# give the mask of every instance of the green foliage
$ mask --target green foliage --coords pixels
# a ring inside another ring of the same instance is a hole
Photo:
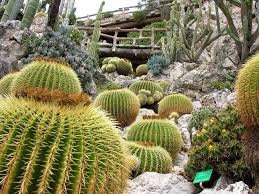
[[[37,59],[24,67],[20,72],[18,76],[14,79],[11,90],[13,94],[19,92],[25,93],[29,90],[34,90],[38,89],[50,92],[58,91],[64,93],[73,94],[77,94],[82,92],[80,82],[75,72],[70,68],[68,64],[63,63],[60,61],[44,58],[40,59]]]
[[[172,112],[176,112],[182,114],[186,114],[191,113],[193,109],[192,100],[188,97],[182,94],[172,94],[167,96],[159,102],[158,111],[159,115],[164,117],[168,117]]]
[[[129,89],[132,91],[136,94],[137,94],[143,89],[147,90],[151,92],[151,95],[155,95],[153,94],[157,91],[162,93],[163,91],[163,90],[156,82],[145,80],[140,80],[138,81],[137,81],[130,85]]]
[[[163,69],[167,68],[169,66],[170,62],[170,60],[164,56],[162,55],[154,55],[150,57],[147,63],[148,67],[148,68],[151,72],[152,74],[157,75],[161,74]]]
[[[193,127],[194,128],[197,130],[201,129],[203,126],[204,122],[208,120],[210,118],[216,116],[217,110],[216,108],[208,107],[202,107],[200,110],[196,111],[195,110],[192,114],[192,118],[188,127],[190,131]]]
[[[21,26],[22,30],[24,28],[30,28],[31,25],[34,17],[37,11],[39,4],[39,0],[30,0],[29,2],[28,0],[28,5],[26,7],[25,11],[24,16],[21,22]]]
[[[135,177],[145,172],[153,172],[164,173],[164,174],[172,172],[172,161],[170,156],[168,152],[162,148],[160,147],[155,147],[151,146],[149,147],[145,146],[132,142],[126,142],[126,146],[127,146],[132,155],[136,156],[139,160],[140,164],[138,168],[132,172],[132,176]]]
[[[133,19],[139,21],[146,19],[147,13],[145,10],[139,10],[134,12],[133,13]]]
[[[138,114],[140,107],[139,101],[137,97],[134,93],[127,89],[119,89],[117,90],[105,91],[98,95],[96,99],[95,100],[95,105],[100,107],[101,108],[106,111],[118,121],[121,127],[124,127],[130,125],[136,118]]]
[[[102,111],[98,110],[92,106],[61,107],[54,104],[50,104],[14,98],[1,99],[0,106],[0,134],[1,149],[0,152],[0,186],[2,193],[8,194],[21,193],[68,193],[82,193],[99,194],[103,193],[112,194],[122,194],[125,187],[128,173],[127,155],[121,139],[111,121],[106,117]]]
[[[71,33],[70,37],[77,45],[81,45],[81,41],[82,42],[84,38],[84,34],[79,30],[76,28],[74,28]]]
[[[97,94],[99,94],[107,90],[115,90],[123,88],[118,84],[114,83],[109,83],[105,84],[101,83],[102,84],[97,84],[96,88],[97,86]]]
[[[166,26],[166,22],[164,21],[159,21],[161,22],[156,22],[149,24],[151,25],[146,25],[143,29],[160,28],[165,28]],[[166,36],[166,33],[164,32],[156,32],[155,34],[155,38],[154,39],[156,44],[162,37]],[[137,40],[136,43],[138,45],[149,45],[151,44],[150,40]],[[127,37],[135,37],[135,38],[139,37],[140,33],[138,32],[129,32],[127,35]],[[120,44],[133,44],[133,41],[128,40],[127,40],[120,41]],[[151,36],[151,32],[143,32],[142,36],[145,37],[149,37]]]
[[[148,71],[148,68],[146,64],[143,64],[139,65],[136,69],[136,75],[139,77],[143,75],[147,75]]]
[[[4,96],[7,95],[11,94],[11,87],[14,79],[18,74],[16,71],[15,73],[11,73],[5,76],[1,79],[0,80],[0,95]]]
[[[132,125],[130,127],[128,131],[127,139],[130,141],[149,143],[156,146],[160,146],[168,151],[173,159],[175,159],[177,155],[181,150],[182,142],[182,138],[181,133],[177,126],[170,121],[166,119],[156,118],[157,117],[151,118],[147,117],[140,121],[136,122]]]
[[[247,182],[251,181],[250,169],[248,167],[242,155],[242,150],[244,146],[241,141],[241,137],[245,130],[243,126],[240,122],[238,114],[234,107],[229,106],[227,109],[221,112],[216,116],[208,120],[204,125],[203,129],[199,130],[197,134],[193,137],[193,146],[189,153],[189,160],[185,169],[185,172],[191,181],[194,177],[196,172],[201,171],[208,169],[213,168],[215,172],[219,174],[228,176],[237,181],[243,180],[243,181]]]
[[[27,48],[27,56],[22,60],[23,64],[27,64],[31,62],[34,58],[41,57],[47,57],[54,58],[65,61],[65,62],[69,63],[78,76],[82,85],[84,91],[91,94],[93,78],[92,74],[94,70],[93,67],[93,62],[88,53],[80,48],[70,37],[71,35],[68,31],[58,32],[48,31],[43,33],[42,37],[38,37],[33,33],[24,33],[22,38],[22,42]]]
[[[115,15],[111,12],[108,11],[104,12],[103,13],[103,18],[111,18]]]

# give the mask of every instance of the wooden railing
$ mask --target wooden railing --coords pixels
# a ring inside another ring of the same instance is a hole
[[[152,51],[156,49],[160,49],[161,40],[155,41],[155,36],[157,32],[166,32],[169,30],[166,28],[161,28],[141,29],[131,29],[111,28],[101,28],[101,37],[107,38],[112,40],[112,44],[110,43],[101,43],[100,41],[99,45],[104,46],[111,46],[113,52],[116,52],[117,47],[137,48],[150,48]],[[120,32],[126,33],[133,32],[139,32],[139,36],[137,37],[120,37],[118,36]],[[143,45],[139,44],[138,46],[137,41],[139,40],[148,40],[150,41],[150,45]],[[89,31],[93,31],[93,27],[81,27],[83,28],[79,28],[79,30]],[[127,40],[132,42],[132,44],[121,44],[121,41],[125,41]],[[144,32],[150,32],[150,36],[144,36]],[[114,35],[113,36],[105,33],[114,33]]]

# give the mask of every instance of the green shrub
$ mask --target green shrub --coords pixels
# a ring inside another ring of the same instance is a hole
[[[188,114],[192,112],[193,108],[192,100],[188,97],[182,94],[171,94],[162,99],[159,103],[158,110],[159,115],[164,117],[168,117],[172,112],[176,112],[182,114]]]
[[[167,68],[169,66],[170,62],[170,60],[166,58],[166,57],[162,55],[156,55],[158,54],[151,56],[148,61],[147,63],[148,67],[148,68],[151,72],[152,74],[157,75],[161,74],[163,69]]]
[[[132,124],[128,130],[127,139],[127,140],[131,141],[142,142],[151,143],[151,144],[156,146],[160,146],[168,151],[173,159],[175,159],[177,155],[180,151],[182,146],[182,138],[181,133],[177,126],[170,121],[166,119],[156,118],[156,116],[152,116],[154,117],[148,117],[141,120]]]
[[[139,76],[146,75],[147,75],[148,71],[148,68],[146,64],[141,64],[143,65],[139,65],[136,69],[136,76],[141,77]]]
[[[210,118],[215,116],[217,112],[217,110],[216,108],[208,107],[202,107],[200,110],[196,111],[195,110],[192,114],[192,118],[190,123],[188,127],[190,131],[193,127],[194,128],[197,130],[201,129],[203,126],[204,122],[208,120]]]
[[[145,10],[139,10],[134,12],[133,13],[133,19],[139,21],[146,19],[147,13]]]
[[[170,156],[168,152],[167,151],[160,147],[148,146],[144,146],[134,142],[126,142],[126,145],[130,151],[132,155],[136,156],[139,159],[140,163],[138,168],[132,172],[132,176],[135,177],[145,172],[153,172],[164,173],[164,174],[172,172],[172,161]]]
[[[201,171],[208,169],[213,168],[215,173],[228,176],[237,181],[242,180],[246,182],[251,181],[250,169],[248,167],[242,155],[243,144],[241,141],[241,137],[245,130],[245,129],[241,123],[237,112],[234,107],[229,106],[227,109],[221,112],[214,117],[210,119],[205,123],[203,128],[194,136],[193,141],[193,146],[189,153],[189,160],[185,169],[185,172],[191,181],[194,177],[196,172]]]
[[[138,99],[136,95],[134,93],[127,89],[119,89],[117,90],[105,91],[99,94],[95,100],[95,105],[100,107],[101,108],[106,111],[118,121],[121,127],[124,127],[130,125],[136,118],[138,114],[140,108],[140,104]]]
[[[103,193],[112,194],[119,194],[123,193],[126,183],[128,172],[128,165],[127,156],[122,141],[110,120],[105,117],[104,113],[91,106],[61,107],[57,105],[13,98],[8,98],[0,100],[0,143],[1,147],[0,152],[0,186],[1,192],[6,194],[23,193],[92,193],[99,194]]]
[[[11,87],[14,79],[18,74],[16,71],[15,73],[11,73],[5,76],[1,79],[0,80],[0,95],[4,96],[6,95],[10,95],[11,93]]]
[[[111,12],[107,11],[102,13],[103,18],[111,18],[115,15]]]

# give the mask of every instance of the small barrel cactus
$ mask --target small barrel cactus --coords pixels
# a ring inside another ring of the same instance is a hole
[[[106,65],[105,66],[106,72],[111,73],[116,71],[116,66],[113,64],[108,64]]]
[[[134,93],[127,89],[119,89],[117,90],[105,91],[99,94],[95,100],[95,105],[100,107],[104,110],[111,114],[119,123],[121,127],[124,127],[129,125],[133,122],[134,122],[138,114],[140,107],[139,99],[138,98]]]
[[[156,83],[151,81],[143,80],[139,80],[141,81],[137,81],[132,84],[132,85],[128,88],[136,94],[138,94],[140,90],[144,89],[150,91],[153,96],[156,91],[163,93],[163,89],[159,86],[160,85]]]
[[[7,95],[11,94],[11,87],[14,79],[18,74],[18,72],[13,72],[15,73],[11,73],[3,77],[0,81],[0,95],[4,96]]]
[[[105,58],[102,62],[103,65],[110,63],[109,62],[112,58],[113,57],[109,57]]]
[[[51,100],[55,99],[59,101],[74,101],[82,99],[82,91],[80,82],[76,74],[71,67],[67,64],[58,60],[45,58],[39,58],[24,67],[20,72],[18,76],[16,76],[12,83],[11,92],[17,96],[21,96],[24,97],[28,96],[33,97],[40,100]]]
[[[117,73],[121,75],[128,75],[133,73],[133,68],[131,62],[125,59],[119,59],[117,62],[117,67],[116,65],[117,71]]]
[[[182,138],[181,133],[177,126],[168,120],[166,119],[162,119],[158,116],[152,115],[153,116],[148,116],[130,126],[128,130],[127,140],[132,141],[141,142],[145,142],[150,143],[157,146],[160,146],[165,149],[169,152],[173,159],[175,159],[176,155],[180,152],[182,145]]]
[[[141,64],[143,65],[139,65],[136,69],[136,75],[139,77],[143,75],[147,75],[148,71],[148,68],[146,64]]]
[[[171,94],[162,99],[159,103],[158,110],[159,115],[166,117],[168,117],[172,112],[176,112],[180,114],[186,114],[191,113],[193,109],[193,105],[191,99],[186,96],[182,94]]]
[[[172,172],[172,161],[170,156],[168,152],[164,149],[158,146],[146,146],[133,142],[126,142],[126,146],[127,146],[132,155],[136,156],[139,159],[140,163],[138,168],[132,173],[133,177],[135,177],[145,172],[149,172],[168,173]]]
[[[18,193],[66,193],[115,194],[122,194],[125,187],[128,174],[128,168],[127,153],[122,141],[110,120],[105,117],[104,113],[91,105],[87,106],[64,107],[53,104],[43,103],[37,101],[12,98],[9,97],[0,101],[0,146],[0,187],[1,193],[9,194]]]

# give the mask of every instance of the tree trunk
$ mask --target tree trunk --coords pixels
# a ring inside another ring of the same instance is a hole
[[[61,1],[62,0],[53,0],[51,4],[50,3],[48,18],[48,26],[50,26],[54,31],[55,29],[55,25],[58,21],[59,8]]]

